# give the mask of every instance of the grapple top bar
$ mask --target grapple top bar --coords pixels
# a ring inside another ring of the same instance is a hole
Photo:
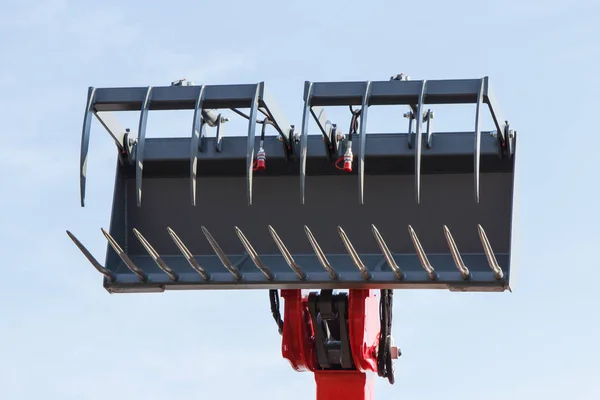
[[[148,110],[191,110],[195,108],[200,93],[204,87],[203,107],[215,109],[226,108],[247,108],[251,106],[255,96],[257,84],[241,84],[239,85],[215,85],[193,86],[166,86],[152,87],[152,96],[149,103]],[[97,88],[94,99],[94,111],[140,111],[144,103],[148,89],[147,87],[131,87],[129,88]],[[263,103],[264,83],[260,83],[259,102]]]
[[[426,92],[424,97],[423,104],[476,104],[483,79],[483,102],[488,105],[498,130],[503,135],[505,122],[496,103],[489,81],[488,76],[480,79],[433,80],[421,81],[402,81],[398,80],[382,81],[370,81],[370,94],[367,105],[408,105],[412,106],[418,104],[422,87],[426,82]],[[304,100],[308,102],[310,106],[332,106],[361,105],[367,82],[310,82],[306,81],[304,91]]]
[[[499,119],[487,78],[473,80],[306,83],[302,129],[299,136],[281,115],[262,84],[133,88],[89,89],[82,141],[82,185],[84,181],[91,115],[97,116],[116,142],[119,153],[110,229],[102,232],[108,241],[105,265],[100,264],[70,232],[70,237],[105,279],[103,284],[111,292],[143,292],[173,289],[250,289],[445,288],[463,291],[503,291],[509,287],[516,134],[506,124],[494,134],[481,131],[481,105],[487,102],[495,120]],[[144,138],[148,110],[194,109],[191,138]],[[433,111],[424,108],[425,104],[472,103],[477,104],[472,132],[432,132]],[[408,132],[387,134],[367,133],[367,108],[387,104],[410,105]],[[250,107],[249,115],[233,110],[249,120],[247,136],[223,137],[221,113],[210,125],[203,111],[209,108],[235,108]],[[141,110],[138,139],[131,143],[107,111]],[[322,105],[360,105],[361,109],[351,109],[351,130],[345,134],[328,120]],[[205,124],[217,127],[217,137],[205,138]],[[320,134],[309,135],[309,118],[315,119]],[[272,125],[280,135],[264,137],[265,126]],[[263,125],[260,137],[255,136],[255,125]],[[144,180],[144,203],[140,198]],[[355,171],[353,152],[358,154]],[[258,112],[266,116],[259,122]]]

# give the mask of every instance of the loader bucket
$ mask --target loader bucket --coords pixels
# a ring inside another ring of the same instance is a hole
[[[81,162],[81,202],[84,206],[85,173],[91,121],[95,115],[116,141],[118,157],[110,228],[102,231],[108,242],[104,265],[97,261],[73,234],[68,235],[104,277],[104,287],[111,293],[162,291],[168,289],[285,289],[420,288],[465,291],[504,291],[510,284],[511,241],[516,134],[502,118],[487,79],[450,80],[339,82],[306,82],[301,130],[286,122],[263,84],[144,87],[138,88],[93,88],[89,90],[83,127]],[[148,110],[195,110],[190,135],[183,138],[145,138]],[[429,124],[436,104],[476,104],[472,132],[433,132]],[[368,132],[367,110],[382,105],[405,105],[408,131],[386,134]],[[345,132],[326,118],[326,106],[350,106],[354,129]],[[114,112],[140,110],[140,119],[136,141],[117,123]],[[248,119],[248,131],[224,137],[225,114]],[[485,103],[497,127],[493,133],[480,130]],[[216,127],[217,135],[206,136],[207,125]],[[316,132],[309,132],[309,122],[315,120]],[[266,126],[277,135],[264,135]]]

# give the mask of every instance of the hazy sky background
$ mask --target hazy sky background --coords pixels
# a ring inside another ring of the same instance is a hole
[[[489,75],[505,116],[519,132],[518,185],[514,266],[518,271],[512,294],[462,294],[439,291],[395,291],[393,335],[404,354],[396,365],[396,385],[377,378],[376,399],[548,400],[600,398],[600,346],[597,339],[600,332],[595,279],[600,266],[596,251],[600,243],[598,202],[599,138],[592,118],[599,110],[599,1],[429,1],[423,2],[359,1],[245,2],[139,1],[0,0],[0,207],[2,259],[0,263],[0,399],[169,399],[240,398],[304,400],[314,398],[313,375],[294,372],[281,356],[279,336],[270,315],[267,291],[213,292],[179,292],[156,295],[110,295],[101,287],[101,278],[67,237],[64,229],[71,229],[101,261],[107,248],[99,228],[108,226],[114,175],[115,145],[98,124],[94,123],[88,169],[87,207],[79,207],[78,167],[81,126],[88,87],[165,85],[184,76],[198,83],[251,83],[265,80],[291,123],[300,126],[304,80],[387,80],[393,73],[406,72],[414,79],[475,78]],[[151,116],[147,136],[188,136],[191,115]],[[398,115],[370,112],[370,129],[406,131],[406,121]],[[471,111],[458,115],[436,109],[435,128],[473,127]]]

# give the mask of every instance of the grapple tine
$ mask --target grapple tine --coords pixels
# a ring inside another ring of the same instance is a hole
[[[254,160],[255,138],[256,122],[260,90],[261,88],[261,84],[257,84],[255,94],[251,104],[249,116],[246,162],[246,170],[247,176],[246,181],[247,185],[247,196],[248,206],[252,205],[253,183],[253,166]]]
[[[413,244],[422,267],[426,271],[429,276],[431,280],[437,279],[437,274],[434,269],[427,257],[427,256],[414,230],[410,224],[408,228]]]
[[[301,129],[300,150],[300,182],[301,200],[301,204],[305,204],[306,169],[307,160],[308,138],[308,126],[310,118],[311,102],[312,92],[313,86],[312,82],[307,82],[307,92],[304,101],[304,109]]]
[[[358,173],[359,179],[359,203],[364,205],[364,173],[365,175],[364,166],[365,159],[366,139],[366,131],[369,100],[371,89],[371,81],[366,82],[365,92],[363,96],[360,118],[359,135],[360,136],[359,147]]]
[[[487,259],[490,267],[494,273],[495,277],[499,280],[504,278],[504,274],[496,258],[488,238],[482,226],[479,223],[478,230],[481,242]]]
[[[191,143],[190,172],[191,196],[191,202],[192,206],[196,206],[197,182],[197,164],[200,140],[200,136],[204,134],[205,123],[202,117],[202,113],[205,89],[205,85],[202,85],[195,103],[192,127]]]
[[[339,225],[337,229],[345,247],[353,262],[361,274],[364,280],[367,281],[371,279],[371,274],[366,267],[360,258],[354,247],[350,241],[347,235]]]
[[[139,231],[135,228],[132,229],[135,235],[159,268],[168,275],[171,280],[175,282],[179,281],[179,276],[166,264],[162,258],[158,253]]]
[[[152,88],[151,86],[147,88],[146,96],[141,109],[139,122],[137,147],[136,154],[136,194],[137,206],[141,208],[143,169],[144,158],[145,140],[146,130],[148,115],[152,92]]]
[[[481,82],[478,94],[477,95],[476,112],[475,121],[475,141],[474,164],[475,192],[475,199],[478,204],[480,200],[480,169],[481,147],[481,131],[480,126],[481,108],[483,99],[483,95],[485,84],[485,79],[481,79]]]
[[[87,249],[71,232],[67,230],[66,233],[83,254],[90,262],[95,268],[99,272],[105,276],[109,281],[114,282],[116,279],[116,275],[111,271],[107,269],[98,262],[95,258]]]
[[[295,261],[292,255],[287,248],[273,227],[269,224],[268,228],[271,235],[276,244],[285,260],[290,267],[296,274],[300,280],[306,280],[306,275],[299,265]]]
[[[226,255],[221,248],[218,243],[206,228],[202,225],[201,229],[207,240],[224,267],[232,274],[237,281],[241,280],[242,276],[238,268],[231,263]]]
[[[304,227],[305,232],[313,250],[323,268],[329,273],[331,279],[336,280],[339,278],[339,275],[333,268],[330,264],[321,248],[318,243],[316,239],[306,224]]]
[[[95,87],[89,87],[83,124],[80,154],[80,195],[81,207],[84,207],[85,203],[86,180],[87,166],[87,158],[89,150],[90,135],[93,112],[94,99],[96,91]]]
[[[273,275],[271,271],[264,264],[255,250],[249,241],[245,236],[241,230],[236,226],[235,231],[246,251],[252,260],[255,265],[265,276],[269,280],[273,280]]]
[[[110,245],[120,258],[125,264],[142,282],[146,282],[148,279],[147,274],[132,261],[119,245],[116,241],[105,229],[101,228],[102,233],[106,238]]]
[[[405,275],[394,259],[392,254],[384,240],[382,236],[374,224],[372,224],[372,231],[377,242],[385,258],[388,265],[398,280],[404,280]]]
[[[461,256],[455,241],[448,227],[444,224],[443,228],[447,243],[451,253],[452,257],[457,268],[461,274],[462,278],[466,280],[470,278],[470,272],[468,268],[465,264]]]
[[[206,281],[210,281],[210,274],[204,269],[200,265],[196,260],[192,254],[179,237],[170,227],[166,227],[168,232],[174,242],[188,262],[192,269],[193,269]]]
[[[422,112],[426,90],[427,85],[427,81],[423,79],[420,92],[418,99],[416,122],[416,134],[415,157],[415,192],[416,200],[417,204],[420,204],[421,171],[422,145],[422,119],[423,117]]]

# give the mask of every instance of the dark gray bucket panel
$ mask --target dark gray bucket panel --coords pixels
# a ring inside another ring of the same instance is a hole
[[[110,233],[137,265],[148,274],[148,280],[142,283],[109,246],[106,267],[116,273],[116,281],[106,283],[108,289],[117,292],[172,289],[315,288],[385,287],[404,288],[453,288],[459,290],[503,290],[508,286],[513,192],[512,173],[481,173],[480,204],[475,202],[473,194],[473,174],[423,175],[421,190],[421,204],[416,204],[414,197],[414,178],[410,175],[366,175],[364,205],[358,203],[357,176],[311,176],[306,179],[306,204],[301,205],[298,176],[254,177],[254,201],[251,207],[246,203],[245,177],[203,177],[198,179],[197,206],[190,206],[190,178],[144,178],[144,202],[138,207],[135,200],[135,178],[118,178]],[[189,265],[167,231],[167,227],[172,228],[212,279],[206,281]],[[202,231],[202,225],[208,230],[243,276],[239,281],[222,265]],[[390,269],[372,232],[372,223],[378,229],[405,275],[401,281]],[[174,281],[158,267],[132,231],[137,229],[178,276],[178,281]],[[464,279],[455,265],[443,229],[444,224],[448,227],[470,272],[470,279]],[[259,255],[262,263],[274,274],[271,281],[253,264],[235,231],[237,225]],[[483,226],[503,273],[502,279],[497,279],[487,260],[477,226]],[[269,225],[273,227],[306,276],[302,281],[284,259],[268,229]],[[316,256],[304,230],[304,225],[308,226],[338,276],[337,280],[331,278]],[[344,230],[371,276],[366,281],[351,259],[338,231],[338,225]],[[432,280],[420,262],[408,229],[409,224],[413,228],[436,274]]]

